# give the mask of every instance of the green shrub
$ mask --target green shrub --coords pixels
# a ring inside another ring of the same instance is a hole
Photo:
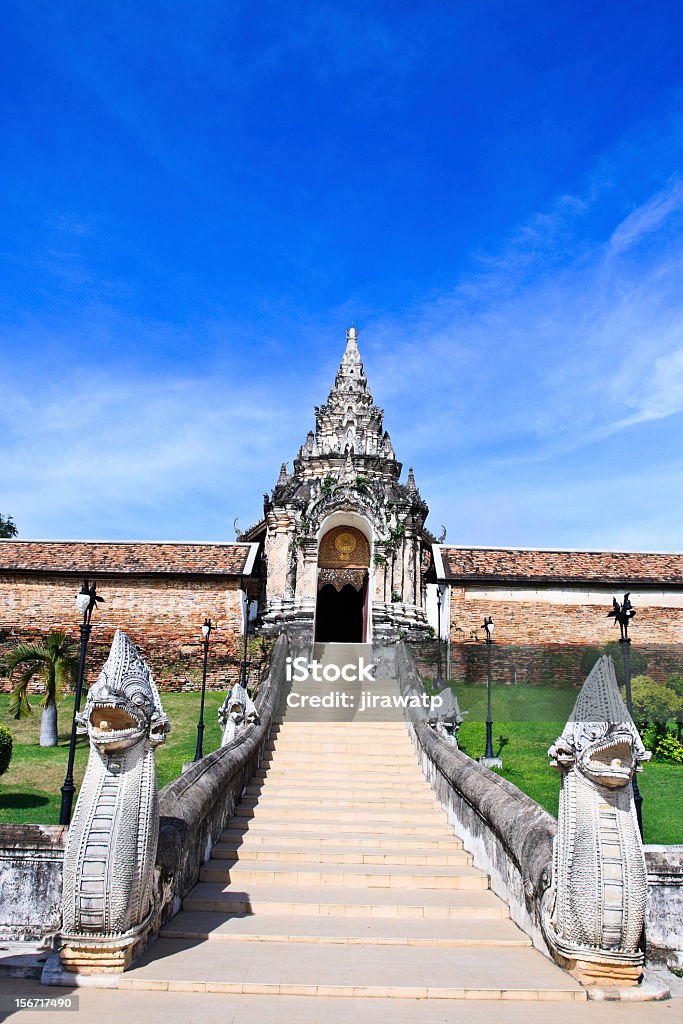
[[[673,736],[669,734],[660,738],[654,752],[654,756],[656,760],[663,761],[674,764],[683,765],[683,745]]]
[[[0,775],[4,774],[9,766],[12,754],[13,741],[11,732],[7,727],[0,725]]]

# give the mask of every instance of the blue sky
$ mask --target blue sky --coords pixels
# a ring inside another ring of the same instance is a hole
[[[370,383],[405,470],[412,463],[436,533],[445,524],[452,543],[683,550],[683,11],[679,2],[428,2],[213,2],[6,2],[3,6],[0,291],[0,511],[14,516],[22,537],[232,539],[234,517],[244,527],[257,519],[283,459],[292,460],[330,386],[344,347],[344,329],[354,318]]]

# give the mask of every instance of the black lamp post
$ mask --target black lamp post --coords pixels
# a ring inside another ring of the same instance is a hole
[[[76,717],[80,710],[86,655],[91,626],[92,613],[98,603],[102,603],[104,599],[96,595],[96,580],[91,587],[85,578],[80,592],[76,596],[76,606],[83,616],[80,628],[80,654],[74,705],[67,770],[61,793],[60,825],[70,825],[75,787],[73,779],[73,771],[77,736],[76,723]]]
[[[243,655],[241,671],[241,683],[242,687],[247,688],[247,669],[248,647],[249,621],[249,616],[250,604],[246,588],[243,592],[244,596],[244,634]]]
[[[441,638],[441,619],[442,597],[441,586],[437,583],[437,677],[436,681],[440,684],[443,684],[442,663]]]
[[[491,616],[484,618],[483,628],[486,634],[485,640],[487,647],[487,708],[486,731],[486,748],[484,756],[485,759],[495,759],[492,743],[492,719],[491,700],[492,678],[492,662],[491,658],[493,639],[494,624]]]
[[[608,617],[613,617],[620,628],[620,637],[619,641],[621,649],[623,662],[626,696],[626,703],[629,714],[633,719],[631,680],[630,651],[631,640],[628,634],[629,623],[634,618],[636,613],[630,601],[630,592],[626,592],[621,605],[614,597],[612,611],[608,613]],[[637,772],[633,773],[632,788],[638,824],[641,836],[643,839],[642,799],[637,780]]]
[[[201,691],[200,714],[197,729],[197,742],[194,762],[201,760],[203,755],[204,713],[205,699],[206,681],[209,639],[212,628],[211,620],[207,617],[201,628],[204,646],[203,659],[202,687]]]

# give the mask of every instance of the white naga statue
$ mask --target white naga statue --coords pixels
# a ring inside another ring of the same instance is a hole
[[[159,828],[155,748],[165,740],[170,727],[148,666],[124,633],[117,629],[108,658],[95,684],[89,691],[84,711],[77,716],[78,732],[89,734],[90,756],[68,835],[63,874],[63,914],[61,958],[65,970],[83,973],[122,971],[130,962],[136,944],[143,938],[152,908],[152,885]]]
[[[248,725],[258,721],[258,716],[255,706],[246,689],[239,683],[235,683],[218,711],[218,720],[223,731],[221,747],[230,742]]]
[[[452,745],[458,747],[457,732],[465,718],[460,709],[456,696],[451,689],[447,688],[436,696],[431,698],[428,720],[429,724],[441,737]]]
[[[633,797],[632,780],[642,761],[650,758],[620,695],[612,660],[602,656],[586,679],[563,733],[549,750],[550,761],[562,773],[557,833],[555,839],[552,882],[543,899],[542,914],[544,934],[555,959],[586,985],[637,985],[642,973],[643,955],[638,947],[643,927],[647,892],[646,866]]]

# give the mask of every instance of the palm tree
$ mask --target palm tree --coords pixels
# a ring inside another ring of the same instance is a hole
[[[16,719],[25,717],[31,713],[31,706],[28,699],[28,685],[35,675],[40,677],[45,685],[45,695],[41,703],[43,709],[41,717],[40,746],[45,747],[56,746],[58,742],[57,723],[57,702],[66,683],[74,683],[79,662],[74,648],[65,632],[55,631],[47,636],[43,645],[19,643],[7,657],[7,671],[11,680],[17,667],[21,667],[21,673],[11,692],[8,707],[9,714]]]

